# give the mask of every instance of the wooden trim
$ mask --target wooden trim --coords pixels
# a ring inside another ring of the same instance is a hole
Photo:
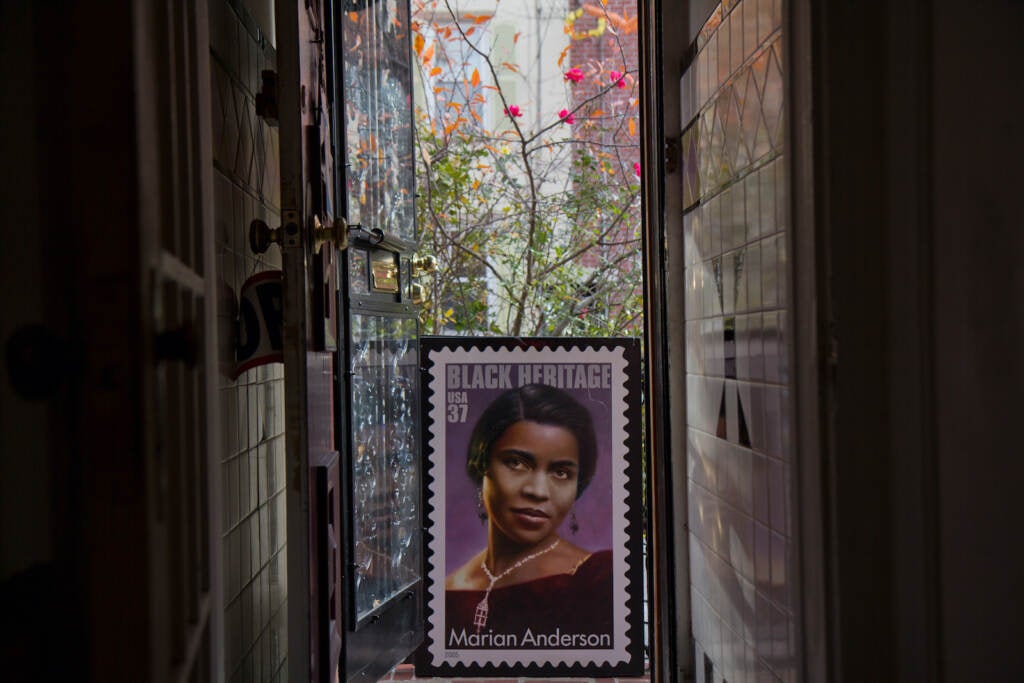
[[[307,351],[309,347],[309,314],[308,269],[305,245],[300,237],[295,245],[282,247],[283,297],[283,342],[285,385],[285,417],[287,526],[288,616],[288,681],[309,681],[311,675],[312,639],[309,507],[309,468],[307,462],[309,443],[307,427]],[[282,224],[285,228],[294,222],[300,235],[305,209],[303,203],[304,178],[303,173],[303,75],[309,71],[302,56],[311,36],[302,35],[306,5],[302,0],[282,0],[275,3],[279,112],[279,140]]]
[[[902,132],[887,138],[884,151],[887,174],[887,240],[881,245],[891,263],[900,265],[887,272],[887,365],[894,370],[886,398],[891,406],[900,406],[900,419],[891,422],[888,447],[892,456],[888,473],[894,485],[891,498],[892,608],[895,676],[902,680],[918,680],[942,683],[941,624],[938,454],[934,378],[936,326],[935,311],[933,187],[932,33],[935,12],[930,1],[888,4],[886,15],[888,27],[883,48],[886,52],[887,76],[885,84],[886,130]]]
[[[201,226],[203,258],[205,312],[203,344],[204,374],[206,401],[207,484],[209,488],[207,502],[210,585],[207,590],[209,601],[209,680],[214,682],[225,681],[225,623],[223,529],[222,439],[221,426],[219,354],[222,342],[219,338],[219,293],[215,217],[210,44],[208,0],[191,0],[194,52],[192,62],[194,129],[194,172],[196,180],[196,220]]]
[[[670,410],[667,399],[669,386],[665,277],[664,224],[665,172],[663,148],[665,143],[661,53],[661,0],[639,0],[638,12],[644,17],[639,39],[641,73],[645,74],[641,98],[641,138],[643,218],[645,344],[646,372],[645,392],[646,444],[648,487],[648,581],[651,610],[650,643],[651,680],[656,681],[673,681],[676,675],[676,627],[680,616],[688,620],[689,614],[679,615],[676,610],[676,583],[673,572],[675,556],[674,492],[672,485]]]
[[[799,614],[797,639],[802,681],[828,681],[829,646],[826,595],[827,583],[825,541],[827,520],[822,483],[826,475],[828,451],[825,406],[820,400],[823,378],[829,371],[829,333],[823,300],[818,297],[822,279],[828,277],[819,257],[820,242],[815,213],[814,114],[810,0],[792,0],[788,5],[783,32],[786,47],[788,128],[786,158],[790,159],[789,172],[791,230],[787,231],[789,253],[793,255],[790,290],[793,294],[791,326],[787,333],[794,342],[789,349],[789,366],[794,369],[794,388],[790,400],[789,412],[794,416],[794,477],[790,504],[794,514],[796,608]]]

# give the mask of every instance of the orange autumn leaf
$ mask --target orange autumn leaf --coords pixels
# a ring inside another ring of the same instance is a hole
[[[561,67],[568,53],[572,46],[571,44],[565,47],[562,51],[557,61],[558,66]]]
[[[629,136],[636,136],[636,119],[630,118],[628,122]]]
[[[441,86],[437,86],[433,88],[433,92],[436,94],[444,93],[448,92],[448,88]]]
[[[600,116],[604,114],[603,110],[599,109],[596,109],[591,112],[591,116]]]
[[[482,118],[476,111],[470,109],[470,113],[473,118],[479,123],[483,123],[483,119]]]
[[[602,8],[597,7],[588,3],[583,5],[582,9],[587,13],[598,18],[604,18],[617,30],[625,34],[633,33],[637,31],[638,17],[634,17],[630,18]],[[602,5],[606,5],[606,0],[602,0]]]
[[[471,78],[471,84],[474,88],[480,85],[480,79],[481,81],[480,75],[478,69],[474,68]]]
[[[433,56],[434,52],[435,44],[432,42],[429,47],[426,48],[423,53],[422,58],[425,64],[430,62]]]
[[[514,34],[513,39],[513,44],[517,44],[519,39],[521,35],[521,32],[518,32]]]
[[[482,86],[484,87],[482,88],[495,91],[499,91],[499,88],[495,86],[487,84],[486,84]]]
[[[444,127],[444,134],[447,136],[451,134],[455,130],[458,125],[456,121]]]
[[[431,70],[429,75],[432,77],[439,75],[442,71],[441,67],[436,66]]]
[[[463,105],[461,103],[455,102],[450,102],[445,105],[449,108],[453,108],[457,111],[461,111]]]
[[[467,30],[466,28],[465,34],[467,37],[471,35],[475,32],[475,27],[470,26]]]
[[[519,68],[517,65],[508,62],[502,62],[502,65],[506,68],[518,74]]]
[[[417,55],[421,55],[424,46],[425,40],[421,34],[417,34],[414,38],[413,44],[414,50]]]
[[[356,12],[349,12],[348,14],[348,18],[351,22],[356,23],[358,23],[359,19],[359,14]]]
[[[483,23],[491,19],[491,17],[489,16],[479,16],[474,19],[474,23],[477,24]]]

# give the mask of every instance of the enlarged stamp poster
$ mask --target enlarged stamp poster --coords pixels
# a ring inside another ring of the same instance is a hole
[[[642,459],[640,419],[639,342],[631,339],[553,339],[428,337],[421,340],[427,494],[427,639],[417,658],[417,673],[438,676],[585,676],[635,675],[643,672]]]

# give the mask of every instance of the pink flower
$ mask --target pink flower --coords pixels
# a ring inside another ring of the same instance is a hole
[[[564,75],[564,79],[576,83],[581,82],[584,78],[584,74],[580,68],[575,67],[568,70]]]
[[[521,117],[522,113],[520,107],[517,105],[509,105],[504,111],[506,115],[510,117],[510,118]]]
[[[575,123],[574,115],[567,109],[563,109],[558,112],[558,115],[561,121],[570,125]]]
[[[633,167],[635,173],[637,177],[641,177],[641,166],[639,162],[634,162]]]
[[[624,78],[624,74],[614,70],[609,71],[610,80],[620,89],[626,87],[625,79]]]

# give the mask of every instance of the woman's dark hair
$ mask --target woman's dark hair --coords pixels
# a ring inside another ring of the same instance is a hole
[[[577,488],[577,499],[593,477],[597,458],[596,439],[592,418],[588,410],[569,394],[552,386],[540,384],[530,384],[504,392],[488,406],[476,422],[469,440],[467,459],[467,472],[475,483],[480,484],[487,470],[492,446],[510,426],[521,421],[528,421],[565,428],[573,434],[577,442],[579,469]]]

